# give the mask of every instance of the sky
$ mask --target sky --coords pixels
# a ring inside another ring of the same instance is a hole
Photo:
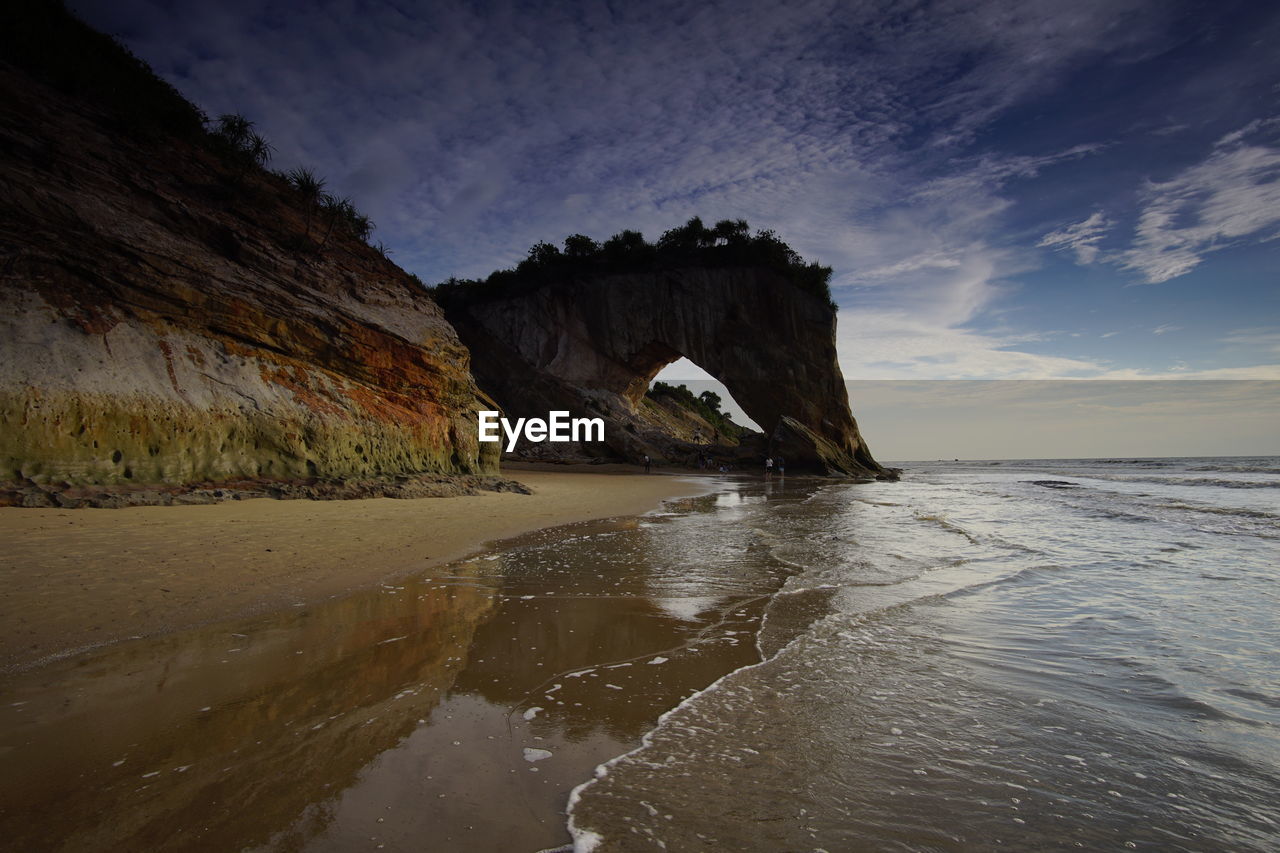
[[[1023,0],[1004,2],[849,2],[845,0],[739,0],[735,2],[429,3],[344,0],[298,3],[73,0],[68,4],[93,25],[116,36],[209,114],[244,113],[276,147],[274,168],[311,167],[372,217],[392,259],[427,282],[483,275],[516,264],[534,242],[581,233],[600,239],[630,227],[653,239],[692,216],[747,219],[755,228],[772,228],[808,259],[832,266],[840,366],[850,380],[1035,379],[1280,379],[1280,3],[1233,0]],[[664,376],[706,376],[685,361]]]

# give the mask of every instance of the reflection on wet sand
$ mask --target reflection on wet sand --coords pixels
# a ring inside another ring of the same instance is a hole
[[[62,663],[8,680],[0,713],[4,769],[0,773],[0,835],[15,849],[236,849],[265,840],[308,806],[349,785],[368,762],[403,739],[438,703],[464,665],[469,636],[494,607],[492,589],[473,578],[450,586],[383,589],[250,623],[218,627],[118,646],[104,653]]]
[[[726,496],[688,500],[674,517],[589,523],[533,534],[433,574],[272,617],[124,644],[5,679],[0,700],[0,835],[14,850],[203,849],[340,850],[360,846],[412,849],[457,847],[535,849],[567,842],[562,814],[566,794],[604,760],[632,748],[660,713],[728,671],[757,659],[753,638],[767,594],[780,583],[785,571],[751,555],[750,533],[715,552],[700,551],[699,524],[725,524]]]

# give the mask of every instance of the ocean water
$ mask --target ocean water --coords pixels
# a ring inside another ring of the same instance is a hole
[[[756,662],[736,669],[666,712],[637,748],[602,765],[570,795],[569,825],[580,850],[863,850],[1104,849],[1273,851],[1280,848],[1280,457],[907,463],[902,482],[866,484],[742,483],[720,508],[672,519],[668,531],[694,527],[707,565],[733,540],[755,555],[751,571],[773,570],[783,578],[762,609]]]

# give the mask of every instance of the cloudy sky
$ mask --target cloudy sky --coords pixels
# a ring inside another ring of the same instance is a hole
[[[841,362],[850,379],[1280,378],[1280,5],[1252,0],[1021,0],[1017,2],[851,2],[836,0],[745,2],[422,3],[345,0],[305,3],[70,0],[85,20],[118,37],[209,113],[242,112],[276,145],[276,168],[310,165],[372,216],[395,261],[429,282],[511,266],[536,241],[581,232],[599,238],[633,227],[652,237],[696,214],[709,221],[737,217],[777,231],[807,257],[835,267]]]

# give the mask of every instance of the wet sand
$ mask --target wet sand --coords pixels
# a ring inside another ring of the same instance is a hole
[[[77,651],[135,637],[151,636],[243,616],[309,604],[349,591],[441,565],[481,549],[485,543],[533,530],[583,520],[638,514],[655,508],[662,499],[705,492],[708,481],[674,476],[522,470],[508,474],[531,488],[535,494],[486,493],[478,496],[408,500],[377,499],[332,502],[253,500],[203,506],[141,507],[118,510],[0,509],[0,669],[21,668]]]
[[[671,501],[659,515],[587,521],[526,533],[459,560],[312,604],[113,645],[0,677],[0,836],[23,849],[271,850],[542,850],[569,842],[564,812],[569,792],[601,763],[634,748],[663,712],[732,670],[759,660],[754,641],[765,605],[788,574],[785,566],[763,557],[758,533],[725,523],[748,497],[727,480],[719,493]],[[689,490],[689,484],[657,482],[643,488]],[[557,473],[547,486],[571,481]]]

